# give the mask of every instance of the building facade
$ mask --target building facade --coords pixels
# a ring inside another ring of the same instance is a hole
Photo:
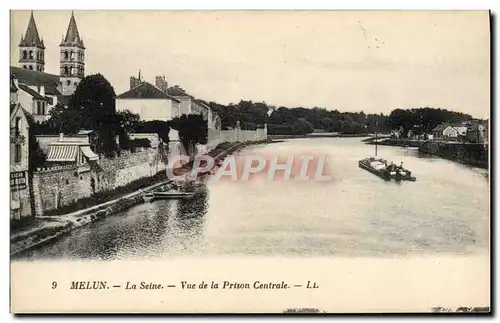
[[[19,67],[10,66],[11,86],[16,90],[11,92],[11,102],[14,91],[17,97],[15,102],[20,102],[23,108],[33,115],[34,122],[42,122],[50,118],[50,110],[59,104],[67,105],[69,98],[74,92],[78,84],[85,76],[85,48],[82,39],[79,34],[74,15],[72,12],[66,34],[60,45],[60,66],[58,75],[45,72],[45,48],[43,40],[40,36],[32,11],[25,34],[21,36],[21,40],[19,44]]]
[[[30,156],[29,143],[29,135],[30,127],[34,122],[31,116],[19,103],[11,104],[10,127],[10,188],[11,192],[10,219],[19,220],[31,216],[30,190],[29,183],[29,160]]]
[[[165,93],[155,86],[147,82],[141,82],[140,84],[121,94],[116,97],[116,111],[130,111],[131,113],[138,114],[143,121],[151,121],[155,120],[164,121],[169,121],[176,117],[180,116],[180,105],[181,101]],[[131,81],[131,86],[136,84]]]
[[[62,41],[60,45],[60,84],[62,95],[71,95],[75,90],[80,81],[84,78],[85,72],[85,46],[79,34],[77,26],[73,12],[72,13],[65,38]]]

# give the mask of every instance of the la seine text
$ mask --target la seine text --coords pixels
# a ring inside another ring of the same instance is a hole
[[[134,283],[129,281],[124,284],[111,284],[106,281],[72,281],[69,289],[84,290],[98,290],[114,288],[114,289],[118,289],[122,288],[126,290],[134,289],[135,290],[153,290],[164,289],[163,285],[158,283],[148,282],[142,281],[138,283]]]

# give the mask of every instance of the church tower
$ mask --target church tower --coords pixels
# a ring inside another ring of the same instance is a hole
[[[73,12],[72,13],[66,34],[66,35],[62,40],[60,47],[60,84],[62,91],[61,91],[63,95],[69,95],[73,94],[78,84],[84,77],[84,69],[85,49],[83,41],[80,37]]]
[[[45,54],[44,56],[45,48],[43,41],[40,37],[37,28],[33,15],[33,11],[31,11],[31,15],[25,35],[21,35],[21,40],[19,46],[20,51],[19,60],[20,67],[31,70],[42,72],[44,72],[45,60],[44,62]]]

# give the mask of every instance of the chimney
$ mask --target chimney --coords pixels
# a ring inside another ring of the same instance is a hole
[[[168,85],[168,84],[166,81],[165,76],[156,76],[155,79],[155,86],[160,89],[163,93],[167,93]]]
[[[59,135],[59,139],[61,142],[64,137],[64,133],[60,133]]]
[[[40,95],[45,96],[45,88],[42,84],[42,86],[40,86]]]
[[[134,88],[141,84],[141,83],[140,79],[133,76],[131,76],[130,79],[130,89]]]

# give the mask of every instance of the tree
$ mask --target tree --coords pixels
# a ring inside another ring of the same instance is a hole
[[[169,122],[162,121],[158,120],[152,120],[154,121],[139,122],[136,126],[134,130],[135,132],[142,133],[156,133],[163,142],[169,142],[169,136],[170,126]]]
[[[70,133],[68,134],[76,133],[80,130],[82,122],[82,115],[79,110],[72,107],[66,107],[61,104],[57,104],[54,108],[51,109],[49,113],[50,117],[48,121],[46,121],[46,127],[42,127],[39,129],[51,132],[55,131],[55,133]]]
[[[170,122],[171,127],[179,132],[180,140],[184,147],[186,151],[191,152],[194,144],[206,144],[208,139],[208,129],[207,122],[203,119],[201,115],[196,114],[184,115],[173,119]]]
[[[46,156],[45,154],[40,147],[37,139],[36,138],[34,131],[29,131],[28,144],[29,154],[28,165],[28,169],[32,171],[35,169],[44,165],[46,160]]]
[[[79,83],[74,93],[70,99],[68,107],[62,115],[66,117],[62,120],[63,125],[68,122],[67,119],[68,114],[75,117],[75,127],[66,127],[73,132],[82,129],[91,129],[97,132],[97,136],[96,149],[98,153],[102,153],[109,157],[113,156],[117,149],[116,138],[123,130],[120,124],[120,120],[116,112],[115,103],[115,93],[114,89],[106,78],[100,74],[94,74],[86,77]]]
[[[125,111],[121,111],[117,112],[118,117],[120,125],[121,128],[126,132],[133,132],[137,129],[141,122],[139,114],[135,114],[131,112],[128,110],[123,110]]]

